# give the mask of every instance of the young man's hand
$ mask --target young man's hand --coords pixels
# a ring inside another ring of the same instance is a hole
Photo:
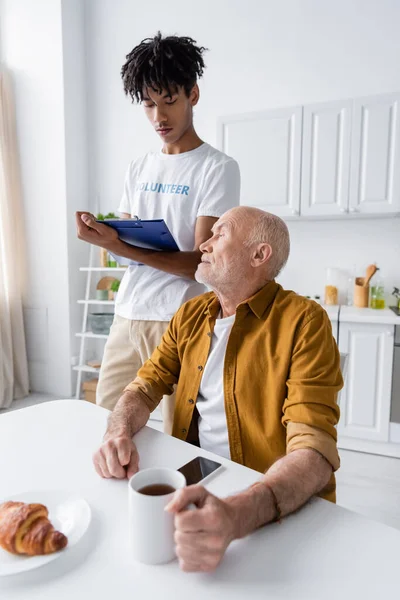
[[[118,239],[118,232],[113,228],[104,224],[96,222],[95,218],[91,213],[85,212],[76,212],[77,237],[79,239],[104,248],[107,249],[111,249],[113,245]]]
[[[226,502],[212,495],[203,486],[189,486],[176,492],[173,499],[168,505],[167,510],[175,515],[175,533],[176,551],[181,569],[185,571],[213,571],[220,563],[230,542],[235,538],[235,524],[236,520],[235,509]],[[191,503],[196,504],[197,510],[184,510]]]

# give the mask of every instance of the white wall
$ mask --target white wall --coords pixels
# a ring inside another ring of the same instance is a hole
[[[396,0],[338,0],[331,2],[316,0],[207,0],[195,3],[184,0],[154,0],[150,3],[138,3],[131,0],[87,0],[86,31],[89,120],[90,188],[94,211],[97,202],[103,211],[116,209],[122,189],[124,174],[129,161],[150,149],[159,148],[160,142],[145,119],[141,107],[133,106],[124,95],[119,74],[127,52],[144,37],[151,36],[159,29],[166,34],[189,35],[211,50],[206,55],[207,68],[201,87],[202,98],[196,111],[196,123],[200,136],[215,145],[217,116],[235,113],[396,91],[400,90],[400,72],[398,61],[400,54],[400,2]],[[400,220],[369,220],[291,223],[292,256],[280,280],[284,285],[302,293],[313,295],[322,292],[326,266],[351,267],[355,263],[360,271],[370,262],[377,262],[390,285],[400,282],[399,252]],[[260,186],[264,174],[260,174]]]
[[[70,23],[75,31],[66,34],[68,54],[65,61],[66,79],[64,74],[63,28],[68,27],[70,13],[66,12],[63,20],[61,0],[3,0],[0,8],[1,46],[1,57],[13,76],[15,91],[18,138],[20,153],[24,208],[21,220],[26,232],[28,274],[27,289],[24,302],[31,389],[69,396],[73,390],[70,362],[76,340],[72,344],[72,330],[77,320],[74,310],[80,287],[74,278],[78,266],[79,244],[73,231],[72,211],[77,200],[81,201],[88,175],[85,166],[86,148],[80,153],[78,134],[80,127],[87,129],[78,106],[81,95],[78,88],[81,75],[78,63],[83,63],[83,51],[77,60],[73,39],[79,48],[79,21],[83,32],[83,11],[78,9],[79,2],[74,2],[77,10]],[[78,64],[77,72],[73,72],[73,61]]]
[[[69,307],[70,356],[77,356],[79,352],[79,341],[75,333],[82,330],[82,321],[83,307],[77,303],[77,299],[84,297],[85,275],[79,271],[79,266],[87,265],[89,260],[89,245],[78,240],[76,236],[75,211],[88,209],[88,158],[87,135],[86,85],[85,39],[84,20],[84,2],[80,0],[62,0],[63,62],[63,73],[66,173],[66,225],[68,249]]]

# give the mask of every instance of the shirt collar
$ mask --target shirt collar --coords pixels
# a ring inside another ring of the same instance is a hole
[[[267,309],[273,302],[278,291],[281,286],[275,282],[275,280],[270,281],[250,298],[241,304],[247,304],[257,318],[261,319]]]
[[[240,304],[237,310],[242,306],[248,306],[255,316],[259,319],[261,319],[267,309],[272,303],[278,291],[281,286],[272,280],[259,290],[251,297]],[[213,293],[207,306],[205,312],[212,317],[216,318],[220,309],[220,304],[217,296]]]

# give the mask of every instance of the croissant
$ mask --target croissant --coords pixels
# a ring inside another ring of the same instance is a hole
[[[43,504],[28,504],[21,502],[8,501],[0,505],[0,546],[9,552],[15,554],[25,554],[31,556],[48,554],[59,551],[67,545],[68,541],[66,536],[60,532],[56,531],[48,518],[48,510]]]

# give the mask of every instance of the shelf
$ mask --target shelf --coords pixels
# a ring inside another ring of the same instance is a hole
[[[74,372],[75,371],[78,371],[90,373],[94,373],[98,374],[100,371],[100,369],[98,369],[91,367],[87,365],[80,365],[73,367]]]
[[[94,300],[77,300],[78,304],[83,304],[102,305],[110,305],[110,306],[115,304],[115,301],[111,301],[109,300],[105,301],[97,300],[92,299]]]
[[[108,338],[108,334],[97,334],[90,332],[83,332],[85,333],[79,332],[81,333],[76,333],[76,337],[88,338],[99,339],[106,339]]]
[[[124,272],[128,269],[125,267],[80,267],[79,271],[89,272],[87,271],[104,272],[111,272],[109,271],[118,272]]]

